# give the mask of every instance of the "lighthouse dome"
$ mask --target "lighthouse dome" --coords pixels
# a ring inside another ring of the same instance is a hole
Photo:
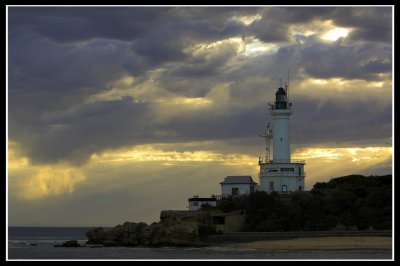
[[[285,89],[284,90],[281,86],[277,91],[275,95],[276,95],[276,101],[275,103],[276,109],[287,109],[287,95]]]
[[[284,88],[280,87],[280,89],[279,87],[275,95],[286,95],[286,90],[285,92]]]

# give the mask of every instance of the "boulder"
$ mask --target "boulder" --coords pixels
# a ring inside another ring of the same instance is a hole
[[[210,219],[210,214],[206,211],[179,211],[167,210],[160,213],[160,222],[149,225],[142,222],[137,223],[131,222],[126,222],[121,225],[117,225],[109,231],[105,232],[101,227],[92,228],[87,232],[88,240],[87,244],[102,244],[105,246],[187,246],[197,246],[201,245],[199,230],[200,225],[209,225]]]
[[[70,240],[65,242],[61,245],[54,245],[54,247],[80,247],[80,245],[77,240]]]
[[[147,224],[142,222],[137,223],[131,222],[126,222],[122,225],[119,225],[115,227],[110,231],[106,232],[106,240],[110,240],[120,244],[120,245],[125,246],[135,246],[140,244],[139,240],[143,230],[143,228],[147,227]]]
[[[104,229],[101,227],[93,227],[87,231],[86,235],[88,238],[87,244],[102,244],[105,239],[106,239],[106,235]]]

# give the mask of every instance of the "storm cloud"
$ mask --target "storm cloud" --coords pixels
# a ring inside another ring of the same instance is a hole
[[[278,77],[284,76],[288,66],[292,67],[292,81],[300,80],[299,69],[303,69],[302,75],[318,78],[364,79],[371,81],[382,81],[382,74],[391,73],[391,43],[376,43],[369,32],[362,43],[348,43],[341,39],[325,44],[314,35],[302,38],[303,45],[290,42],[290,27],[294,25],[306,25],[314,20],[332,19],[336,25],[355,27],[358,40],[362,37],[358,31],[374,32],[385,27],[390,29],[390,13],[388,8],[250,8],[244,9],[236,8],[160,8],[130,7],[126,8],[78,7],[65,8],[49,7],[11,7],[9,11],[9,96],[10,138],[24,146],[32,161],[69,160],[73,162],[85,162],[93,152],[112,147],[153,142],[172,141],[168,138],[157,138],[153,132],[173,132],[175,140],[184,140],[247,138],[263,120],[262,101],[272,100]],[[150,109],[158,108],[151,98],[155,95],[147,96],[146,103],[140,103],[133,97],[110,101],[86,103],[91,96],[109,90],[123,75],[132,75],[135,80],[132,85],[138,87],[148,79],[156,79],[153,90],[157,93],[169,92],[178,97],[205,97],[215,85],[221,82],[233,82],[229,87],[228,95],[232,104],[227,104],[224,110],[217,107],[194,111],[184,116],[178,115],[160,126],[152,122]],[[234,42],[212,45],[204,49],[198,47],[208,43],[235,37],[241,38],[245,32],[247,39],[251,33],[265,43],[284,42],[277,52],[250,58],[239,57],[240,47]],[[234,17],[258,14],[262,17],[247,25]],[[355,99],[352,106],[357,110],[368,104]],[[381,14],[379,23],[371,23],[370,18]],[[313,120],[315,125],[323,122],[323,114]],[[251,84],[253,79],[261,79],[254,88]],[[342,120],[348,116],[347,112],[336,118]],[[336,110],[345,110],[339,107],[342,103],[336,101]],[[329,130],[319,136],[328,136],[333,133]],[[159,76],[153,77],[152,71],[160,71]],[[318,102],[310,102],[306,106],[317,106]],[[383,136],[377,132],[368,138]],[[234,102],[246,99],[240,106]],[[323,141],[315,135],[314,142]],[[388,107],[381,112],[388,112],[390,105],[388,101]],[[337,139],[337,134],[327,138]],[[362,139],[363,134],[354,134]],[[378,120],[373,123],[385,123]],[[240,88],[235,82],[240,82]]]

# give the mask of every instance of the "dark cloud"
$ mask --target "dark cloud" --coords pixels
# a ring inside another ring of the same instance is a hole
[[[36,7],[9,8],[9,138],[20,144],[34,163],[68,160],[76,164],[82,164],[94,153],[106,149],[146,143],[176,142],[209,140],[236,141],[247,143],[263,131],[268,115],[265,103],[273,100],[273,95],[281,77],[285,79],[289,66],[292,81],[298,82],[305,78],[338,78],[383,81],[379,74],[391,74],[392,54],[390,43],[369,41],[374,40],[372,33],[386,27],[391,19],[388,9],[330,8],[220,8],[188,8],[184,7],[164,8],[152,8]],[[296,116],[304,118],[301,123],[306,143],[352,140],[359,138],[378,139],[390,135],[390,103],[383,109],[377,110],[369,106],[369,102],[357,100],[349,107],[342,108],[343,102],[329,103],[317,108],[324,99],[309,101],[301,99]],[[216,107],[184,109],[161,123],[153,115],[157,114],[157,93],[168,93],[169,97],[206,97],[214,87],[223,83],[230,83],[225,102],[216,100]],[[336,25],[356,28],[351,41],[342,39],[326,44],[314,36],[297,36],[297,43],[289,43],[289,26],[296,24],[304,26],[315,19],[332,19]],[[94,95],[112,89],[117,81],[128,74],[134,77],[133,86],[151,89],[146,103],[132,97],[87,103]],[[247,38],[253,34],[264,42],[282,42],[276,52],[246,57],[239,54],[240,46],[234,43],[221,43],[205,48],[210,42],[224,40],[231,37],[242,37]],[[259,14],[263,17],[247,26],[234,17]],[[367,31],[362,39],[367,42],[354,42],[357,31]],[[382,11],[382,21],[369,22]],[[155,79],[153,87],[147,88],[146,81]],[[378,123],[375,128],[369,129],[369,123]],[[346,129],[335,133],[338,127]],[[151,73],[155,70],[159,71],[157,76]]]
[[[328,15],[332,12],[332,8],[316,7],[271,7],[269,8],[265,8],[261,19],[254,22],[250,26],[250,31],[254,33],[261,41],[268,42],[288,42],[290,39],[289,28],[293,25],[303,23],[307,23],[313,20],[321,18]]]
[[[253,24],[252,30],[255,34],[261,41],[268,42],[287,42],[289,39],[289,25],[269,18],[270,17],[266,17],[263,19],[258,21]]]
[[[289,26],[304,24],[316,20],[332,20],[333,24],[343,27],[350,27],[352,31],[349,36],[349,39],[357,41],[369,41],[390,43],[392,34],[392,8],[390,7],[297,7],[270,7],[264,9],[262,19],[254,22],[250,27],[249,31],[254,33],[259,39],[265,42],[289,42]]]
[[[316,19],[320,19],[324,18],[328,16],[332,13],[333,9],[329,7],[316,7],[311,6],[309,7],[292,7],[272,8],[268,10],[268,15],[272,16],[274,19],[282,21],[289,23],[306,23]]]
[[[29,34],[8,40],[12,43],[9,48],[9,83],[10,105],[11,110],[20,109],[22,105],[25,112],[38,112],[46,110],[67,108],[83,100],[89,95],[104,90],[109,82],[119,78],[125,73],[121,63],[126,59],[129,49],[124,43],[106,40],[97,40],[81,46],[55,44],[48,40],[39,38],[35,35]]]
[[[143,103],[134,103],[131,98],[122,98],[124,99],[107,102],[98,102],[77,108],[68,112],[53,113],[48,116],[31,117],[29,123],[21,123],[16,119],[12,119],[10,126],[10,136],[12,140],[17,140],[26,154],[31,158],[33,163],[46,163],[67,160],[75,164],[84,164],[91,154],[109,148],[116,148],[125,145],[142,143],[144,139],[148,138],[147,134],[152,131],[147,124],[146,110],[148,110],[147,104]],[[31,120],[34,118],[38,120]]]
[[[306,146],[315,143],[338,144],[348,142],[355,142],[365,140],[364,144],[374,142],[371,140],[383,140],[391,137],[392,121],[392,107],[390,103],[382,107],[369,108],[373,99],[369,101],[358,101],[357,94],[344,91],[341,93],[349,95],[347,101],[336,101],[328,100],[322,103],[323,104],[307,99],[299,99],[295,102],[293,107],[295,111],[294,116],[295,121],[292,122],[292,129],[298,132],[292,132],[292,138],[296,136],[300,138],[300,144]]]
[[[377,45],[366,43],[355,46],[349,46],[344,43],[342,39],[338,39],[337,42],[327,43],[312,40],[300,48],[299,55],[299,59],[307,73],[313,77],[322,78],[331,78],[336,77],[348,79],[356,79],[377,80],[381,79],[375,74],[382,73],[391,73],[391,55],[383,53],[381,52],[388,46],[382,45]]]
[[[84,41],[96,38],[103,38],[123,40],[132,40],[146,35],[153,32],[170,8],[162,7],[153,7],[149,8],[143,7],[69,7],[11,7],[9,10],[11,28],[10,29],[11,33],[15,28],[24,27],[30,27],[36,32],[42,35],[58,42],[71,42]]]
[[[378,60],[371,60],[362,66],[362,70],[368,73],[390,73],[392,70],[392,65],[390,61]]]
[[[256,136],[260,129],[259,128],[263,121],[265,121],[265,112],[263,112],[264,106],[257,106],[249,110],[242,110],[232,105],[227,112],[221,113],[217,113],[210,109],[187,116],[180,117],[172,119],[169,123],[159,128],[171,132],[175,132],[173,140],[177,142],[183,141],[206,140],[225,140],[237,138],[244,138]]]
[[[138,40],[131,45],[131,49],[138,55],[136,56],[144,57],[143,61],[149,64],[155,65],[160,64],[166,62],[173,62],[185,60],[185,58],[188,56],[182,52],[182,44],[178,42],[167,42],[156,39],[146,39],[142,40]]]
[[[217,84],[217,81],[205,75],[201,75],[200,70],[196,69],[199,75],[193,75],[184,77],[179,75],[181,71],[185,71],[179,68],[176,70],[168,71],[161,76],[160,80],[167,91],[181,95],[185,97],[205,97],[209,92],[211,88]],[[173,71],[179,71],[175,77]],[[194,71],[194,67],[192,67],[191,71]],[[204,69],[204,72],[208,70]]]
[[[127,41],[150,37],[154,39],[165,40],[172,40],[179,35],[188,35],[192,38],[209,40],[228,37],[237,34],[242,30],[244,25],[230,19],[235,14],[247,13],[251,9],[200,8],[158,7],[71,7],[67,8],[61,7],[46,7],[42,8],[34,7],[11,7],[10,12],[11,33],[15,28],[28,27],[40,34],[58,42],[69,42],[86,41],[95,38],[117,39]]]
[[[384,7],[370,7],[369,8],[359,7],[345,8],[345,7],[334,9],[332,17],[334,24],[338,26],[354,28],[349,37],[354,40],[359,40],[390,43],[392,38],[392,7]]]
[[[206,52],[198,56],[194,56],[189,61],[179,65],[177,68],[171,70],[171,75],[175,76],[186,77],[197,77],[212,76],[217,75],[224,72],[223,69],[230,59],[232,59],[237,53],[237,46],[226,44],[228,45],[223,45],[206,49]]]

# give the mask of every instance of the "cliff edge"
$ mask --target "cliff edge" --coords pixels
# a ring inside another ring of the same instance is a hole
[[[200,239],[200,226],[209,224],[210,218],[210,213],[206,211],[185,211],[165,210],[160,213],[160,222],[148,225],[142,222],[137,223],[133,222],[126,222],[121,225],[116,226],[107,232],[101,227],[90,228],[86,234],[88,238],[87,245],[119,246],[204,246]]]

